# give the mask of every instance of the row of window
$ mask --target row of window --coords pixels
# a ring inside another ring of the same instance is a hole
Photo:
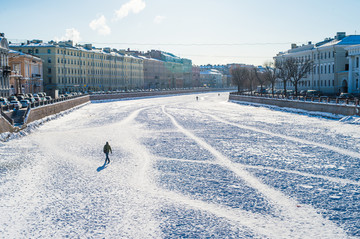
[[[335,85],[335,81],[333,80],[316,80],[314,81],[313,82],[313,87],[334,87]],[[300,81],[299,84],[300,87],[309,87],[311,86],[311,82],[309,81]],[[355,84],[355,88],[358,89],[359,89],[359,79],[356,79]],[[294,85],[290,82],[287,82],[287,86],[290,87]],[[281,88],[282,88],[283,84],[281,83],[279,83],[278,87]]]
[[[327,52],[317,53],[313,54],[313,59],[315,60],[327,59],[328,57],[328,59],[336,57],[335,56],[335,52],[333,51],[331,52]],[[304,55],[306,56],[297,57],[295,58],[299,61],[303,61],[302,62],[309,60],[311,60],[312,59],[311,55]]]
[[[84,70],[86,69],[62,68],[58,68],[58,69],[57,73],[60,74],[86,74],[87,71],[87,74],[110,75],[122,75],[126,74],[126,75],[130,74],[137,75],[143,75],[143,72],[141,71],[123,71],[119,69],[116,71],[115,71],[92,69]],[[50,75],[51,71],[51,68],[48,68],[48,72]]]
[[[135,69],[139,69],[139,70],[143,69],[142,65],[134,65],[132,64],[128,66],[127,65],[123,65],[123,63],[118,65],[114,64],[108,64],[100,62],[87,62],[87,65],[90,66],[100,67],[113,68],[124,68],[131,67]],[[86,63],[85,61],[69,59],[67,60],[68,59],[57,58],[57,63],[67,64],[78,65],[82,66],[83,64],[85,67]],[[51,58],[48,58],[48,63],[51,63]]]
[[[316,80],[312,82],[313,83],[312,86],[315,87],[328,87],[335,86],[335,81],[333,80]],[[309,81],[300,81],[299,84],[300,87],[310,87],[311,85],[311,82]],[[289,81],[286,83],[288,87],[290,87],[294,85]],[[280,87],[282,84],[283,83],[280,83]]]
[[[320,66],[318,65],[314,66],[313,73],[316,74],[328,74],[335,73],[335,65],[333,64],[329,64],[327,65],[320,65]]]
[[[83,84],[81,85],[90,84],[102,84],[106,85],[115,84],[124,84],[124,79],[106,79],[94,78],[90,79],[73,77],[62,77],[60,78],[59,79],[59,84]],[[140,84],[144,81],[141,79],[132,79],[132,82],[136,82],[139,84]]]

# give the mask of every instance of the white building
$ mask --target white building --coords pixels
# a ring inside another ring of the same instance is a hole
[[[219,88],[223,87],[223,74],[219,72],[220,71],[214,69],[210,69],[210,70],[201,71],[200,74],[200,79],[202,86],[212,87],[215,88]]]
[[[348,85],[348,91],[352,93],[360,93],[360,84],[359,86],[360,72],[359,62],[360,54],[360,45],[350,47],[346,48],[346,49],[348,53],[349,66],[348,79],[347,83]]]
[[[314,64],[313,71],[309,73],[307,77],[302,79],[298,86],[298,90],[318,90],[326,94],[339,94],[340,92],[359,93],[359,84],[356,85],[356,74],[352,71],[356,71],[356,59],[359,58],[354,55],[351,57],[352,61],[352,70],[349,74],[349,67],[348,50],[353,48],[360,47],[360,35],[354,35],[346,36],[345,32],[338,32],[334,38],[328,38],[321,42],[314,44],[310,42],[306,45],[298,46],[296,44],[292,44],[292,48],[286,52],[280,52],[274,59],[275,61],[290,57],[296,58],[300,60],[312,60]],[[283,84],[280,78],[276,85],[276,88],[283,89]],[[287,89],[294,90],[294,87],[291,82],[287,82]],[[348,76],[351,75],[351,80]],[[354,49],[354,54],[356,54]]]

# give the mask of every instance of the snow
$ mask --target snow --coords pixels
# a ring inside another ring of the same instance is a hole
[[[76,238],[250,238],[348,238],[360,236],[359,205],[360,194],[359,165],[360,127],[353,118],[315,116],[304,112],[293,112],[266,107],[227,102],[228,93],[204,93],[196,102],[195,94],[154,98],[91,103],[31,124],[25,132],[3,136],[0,145],[0,235],[4,238],[61,238],[65,237]],[[107,140],[114,151],[110,156],[111,164],[104,165],[105,158],[101,149]]]

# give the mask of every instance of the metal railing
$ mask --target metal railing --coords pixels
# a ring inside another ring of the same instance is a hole
[[[41,101],[37,101],[29,104],[26,108],[26,112],[25,116],[27,115],[30,110],[30,109],[39,107],[49,105],[60,102],[66,101],[72,99],[79,98],[85,96],[86,96],[86,94],[84,95],[77,95],[73,96],[65,97],[54,99]],[[15,105],[11,105],[10,104],[6,105],[0,105],[0,112],[3,117],[13,125],[14,125],[14,120],[5,113],[5,112],[9,112],[8,113],[15,110],[19,110],[19,107]]]
[[[309,102],[313,102],[337,104],[343,104],[348,105],[359,106],[360,102],[358,98],[354,98],[346,99],[337,97],[319,96],[296,96],[290,95],[292,96],[287,96],[280,94],[273,94],[275,95],[269,94],[263,94],[257,93],[251,94],[248,92],[231,92],[230,94],[236,95],[251,96],[268,98],[277,99],[293,100],[300,101]]]

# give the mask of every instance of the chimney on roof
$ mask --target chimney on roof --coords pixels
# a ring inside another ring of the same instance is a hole
[[[336,40],[341,40],[346,37],[346,32],[337,32],[336,36],[335,37]]]
[[[4,33],[0,33],[0,37],[5,37],[5,34]]]
[[[294,43],[291,44],[291,49],[293,49],[297,48],[297,45]]]
[[[92,44],[86,44],[85,43],[84,48],[88,50],[92,50]]]
[[[107,47],[103,48],[103,50],[104,52],[109,53],[111,52],[111,48],[110,47]]]
[[[313,43],[310,41],[309,40],[308,45],[311,45]]]

